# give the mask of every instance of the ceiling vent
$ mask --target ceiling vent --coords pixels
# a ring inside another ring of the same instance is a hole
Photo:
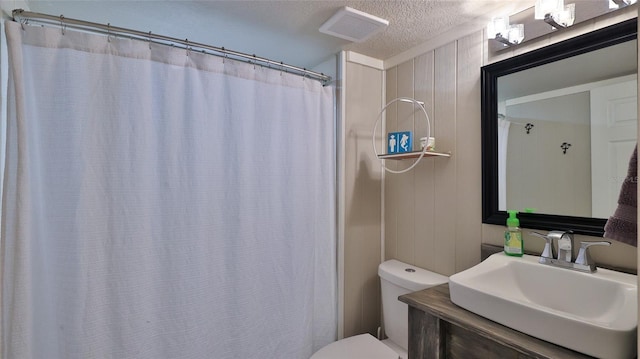
[[[389,23],[388,21],[366,13],[345,6],[345,7],[336,12],[333,16],[322,25],[319,30],[320,32],[355,42],[362,42],[387,27]]]

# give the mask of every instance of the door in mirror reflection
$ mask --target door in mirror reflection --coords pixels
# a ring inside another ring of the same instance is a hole
[[[591,147],[592,217],[601,218],[607,218],[613,214],[617,206],[617,199],[622,185],[627,175],[629,160],[637,142],[637,82],[635,78],[631,80],[600,87],[591,91]]]

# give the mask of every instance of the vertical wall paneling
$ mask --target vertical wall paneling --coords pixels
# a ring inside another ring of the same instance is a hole
[[[455,229],[457,212],[456,203],[456,161],[457,163],[456,131],[457,73],[456,69],[457,59],[456,41],[435,50],[434,66],[435,70],[434,115],[436,123],[435,129],[436,145],[441,149],[450,149],[454,152],[451,158],[435,161],[435,169],[434,173],[436,186],[435,199],[435,210],[434,221],[437,225],[434,229],[435,241],[435,257],[433,268],[438,272],[445,275],[455,274],[456,227]]]
[[[480,247],[477,242],[481,232],[482,210],[481,205],[482,199],[481,182],[477,179],[481,171],[481,160],[480,151],[476,150],[481,147],[480,105],[478,100],[480,96],[480,68],[482,64],[483,39],[482,32],[477,32],[458,40],[457,63],[456,124],[455,130],[456,138],[455,162],[456,166],[456,211],[455,215],[456,241],[456,272],[463,270],[477,264],[480,260]]]
[[[344,149],[345,155],[344,168],[345,186],[344,285],[344,337],[368,332],[375,335],[380,322],[380,288],[377,273],[377,268],[380,262],[381,244],[381,170],[379,162],[372,150],[371,140],[373,125],[379,111],[382,107],[382,71],[362,64],[347,61],[344,76],[349,87],[345,87]]]
[[[409,173],[386,176],[384,188],[385,258],[402,260],[426,269],[448,275],[467,269],[480,261],[480,244],[485,243],[502,245],[504,226],[482,224],[481,213],[482,194],[481,185],[480,86],[480,67],[528,51],[617,22],[637,16],[637,9],[616,11],[617,15],[565,31],[561,36],[552,34],[545,38],[529,42],[513,50],[504,50],[497,54],[489,54],[484,28],[386,70],[386,90],[387,101],[399,96],[409,96],[413,90],[413,97],[424,102],[432,121],[432,128],[437,150],[453,152],[451,158],[426,158]],[[637,250],[629,251],[627,245],[615,243],[610,248],[592,253],[597,262],[615,266],[632,268],[637,265]],[[542,250],[542,242],[528,238],[525,234],[525,248],[531,250]],[[421,116],[415,115],[416,142],[421,136]],[[411,195],[413,199],[413,211],[404,210],[401,205]],[[396,124],[403,119],[400,111],[388,119],[388,124]],[[389,164],[403,169],[411,165],[411,160]],[[592,237],[577,236],[576,240],[596,240]],[[413,226],[413,230],[406,230],[406,226]]]
[[[466,37],[428,52],[388,70],[386,74],[387,78],[386,93],[388,99],[398,96],[408,96],[424,102],[431,121],[432,136],[436,138],[436,148],[441,151],[452,151],[452,158],[425,158],[409,173],[385,176],[385,223],[386,257],[401,260],[448,276],[480,261],[481,214],[480,165],[480,124],[479,85],[480,69],[483,59],[482,31],[478,31]],[[413,112],[415,141],[427,133],[423,113]],[[397,115],[398,125],[406,115],[399,109]],[[411,165],[412,161],[398,161],[402,169]],[[420,149],[417,142],[414,149]],[[409,202],[413,208],[406,208]]]
[[[384,215],[385,231],[384,235],[385,239],[385,255],[386,259],[397,258],[397,225],[398,221],[394,198],[397,198],[400,192],[400,188],[397,183],[399,178],[396,174],[386,173],[384,179],[384,184],[385,202]],[[385,75],[386,79],[386,101],[388,102],[398,97],[397,92],[397,67],[387,70]],[[395,109],[397,106],[391,105],[386,112],[386,131],[389,132],[397,129],[396,113]],[[397,161],[387,160],[385,164],[388,168],[396,169]]]
[[[415,184],[413,171],[400,174],[390,174],[386,177],[395,176],[396,184],[403,190],[396,192],[396,198],[388,198],[392,203],[392,207],[395,211],[397,216],[396,246],[397,250],[396,257],[399,260],[404,262],[413,263],[414,243],[414,194]],[[401,97],[414,98],[414,93],[413,74],[414,70],[413,61],[407,61],[397,67],[397,97]],[[397,102],[397,125],[399,131],[412,131],[414,135],[414,142],[416,141],[415,122],[419,109],[414,104],[403,102]],[[408,160],[404,161],[396,161],[399,170],[405,169],[413,164],[413,160]]]
[[[435,162],[442,159],[430,158],[423,158],[420,164],[413,169],[415,181],[414,198],[414,231],[415,235],[414,254],[414,265],[424,268],[429,268],[435,262],[435,237],[434,233],[435,221],[435,205],[434,200],[436,188],[434,178]],[[435,133],[434,98],[434,52],[430,51],[414,59],[414,91],[416,100],[425,102],[425,108],[430,119],[432,137]],[[426,133],[426,126],[421,115],[417,116],[416,125],[416,133]],[[438,148],[438,142],[435,147]]]

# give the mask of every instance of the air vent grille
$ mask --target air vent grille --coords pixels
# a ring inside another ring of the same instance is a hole
[[[320,32],[355,42],[362,42],[387,27],[389,23],[388,21],[377,17],[348,7],[344,7],[337,12],[319,28]]]

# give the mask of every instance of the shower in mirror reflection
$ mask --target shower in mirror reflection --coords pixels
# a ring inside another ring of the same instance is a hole
[[[506,181],[507,179],[506,174],[507,152],[508,139],[510,123],[503,114],[498,114],[498,164],[499,162],[498,171],[499,197],[499,208],[503,209],[507,209]]]

